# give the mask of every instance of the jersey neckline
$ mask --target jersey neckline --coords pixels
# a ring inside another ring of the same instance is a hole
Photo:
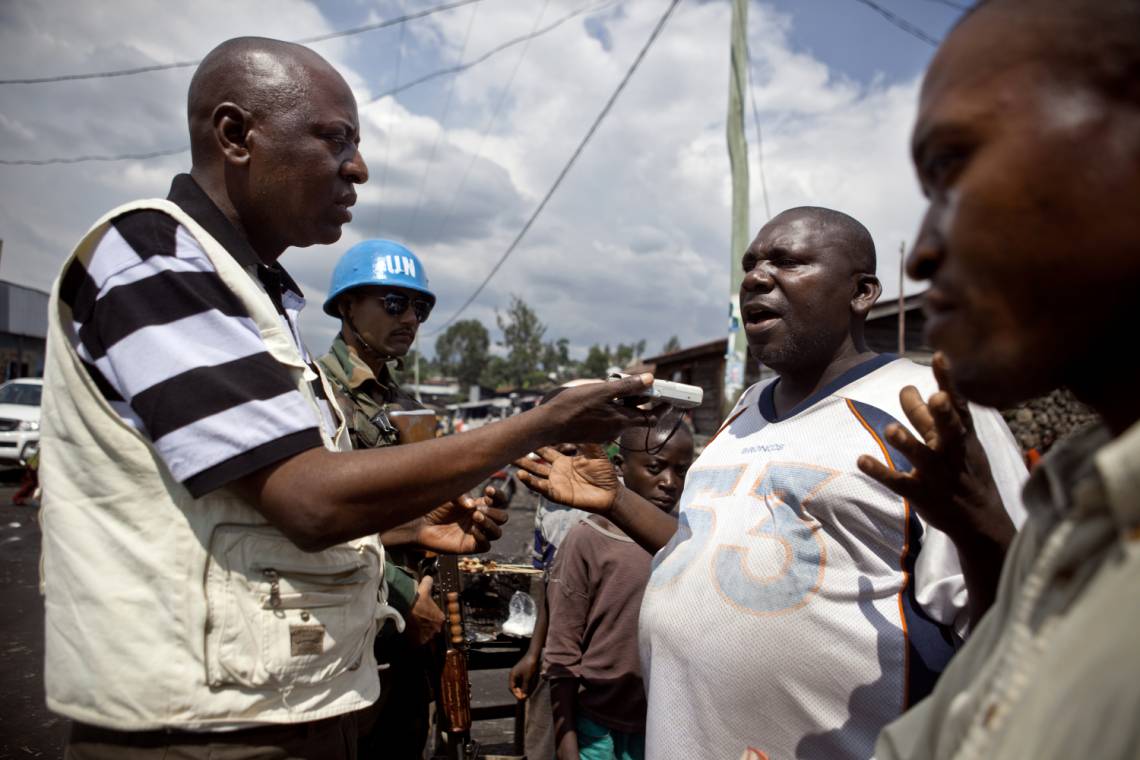
[[[803,400],[781,417],[777,414],[774,401],[774,392],[780,378],[774,380],[762,389],[757,406],[762,417],[768,422],[773,423],[785,421],[799,414],[845,386],[898,359],[898,355],[890,353],[883,353],[866,360],[846,371],[815,393]]]

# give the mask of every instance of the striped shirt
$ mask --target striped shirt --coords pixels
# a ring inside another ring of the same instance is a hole
[[[270,355],[253,320],[234,293],[225,285],[209,258],[188,230],[161,211],[139,210],[115,218],[85,266],[75,258],[61,277],[60,297],[73,311],[70,339],[91,378],[123,420],[148,438],[175,477],[197,498],[277,461],[322,445],[318,425],[325,424],[331,434],[335,427],[320,381],[312,384],[325,413],[319,421],[285,367]],[[296,329],[298,313],[305,303],[299,288],[281,267],[262,263],[250,245],[188,174],[175,177],[168,198],[189,214],[244,267],[259,278],[306,363],[313,364]]]

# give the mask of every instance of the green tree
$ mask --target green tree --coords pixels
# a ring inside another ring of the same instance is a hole
[[[459,320],[447,328],[436,340],[436,356],[441,370],[445,375],[457,377],[464,392],[472,385],[478,383],[488,362],[490,341],[489,334],[484,325],[476,319]]]
[[[518,388],[525,388],[544,383],[545,377],[540,368],[544,353],[543,338],[547,328],[539,319],[536,313],[518,296],[512,295],[510,304],[505,315],[496,312],[496,321],[503,334],[501,344],[507,351],[505,370],[508,382]]]
[[[566,375],[574,369],[574,364],[569,355],[569,339],[561,338],[556,341],[544,342],[542,362],[542,367],[548,379],[558,383],[564,380]]]
[[[608,344],[604,347],[594,343],[589,349],[586,358],[581,366],[581,373],[583,377],[600,379],[605,377],[608,369],[611,364],[610,350]]]
[[[417,352],[413,347],[401,360],[402,368],[395,371],[395,380],[401,385],[415,383],[415,367]],[[439,374],[440,369],[438,364],[429,357],[421,354],[419,358],[419,375],[421,381]]]
[[[677,335],[672,335],[665,344],[662,350],[662,354],[669,354],[681,350],[682,347],[679,339]]]
[[[480,385],[493,389],[509,384],[507,368],[507,363],[501,356],[490,355],[479,380]]]

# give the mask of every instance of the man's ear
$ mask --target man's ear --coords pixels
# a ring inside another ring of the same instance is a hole
[[[870,310],[881,294],[882,288],[881,284],[876,276],[869,274],[858,274],[856,284],[856,289],[851,302],[852,312],[859,317],[866,317]]]
[[[615,453],[611,458],[612,461],[615,467],[619,469],[619,470],[623,468],[625,461],[623,455],[619,453]]]
[[[215,108],[212,115],[213,130],[220,149],[228,163],[241,166],[246,165],[249,160],[248,135],[252,124],[252,114],[241,107],[231,102],[224,102]]]
[[[352,298],[346,295],[342,295],[335,303],[336,308],[340,315],[342,321],[346,322],[351,321],[351,306]]]

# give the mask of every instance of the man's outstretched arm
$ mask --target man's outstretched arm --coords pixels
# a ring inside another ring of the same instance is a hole
[[[582,453],[572,457],[563,455],[551,447],[538,450],[541,459],[523,458],[514,463],[521,469],[517,476],[526,485],[554,502],[603,515],[651,554],[655,554],[671,539],[677,528],[677,520],[623,485],[617,476],[612,464],[598,446],[582,446]]]
[[[424,515],[455,496],[476,486],[505,463],[541,446],[565,440],[608,441],[630,426],[652,424],[642,413],[612,402],[615,398],[638,395],[653,381],[650,374],[571,389],[538,408],[467,433],[407,445],[351,452],[333,452],[317,447],[268,466],[238,481],[236,487],[256,504],[265,517],[302,549],[316,551],[356,537],[385,531]]]

